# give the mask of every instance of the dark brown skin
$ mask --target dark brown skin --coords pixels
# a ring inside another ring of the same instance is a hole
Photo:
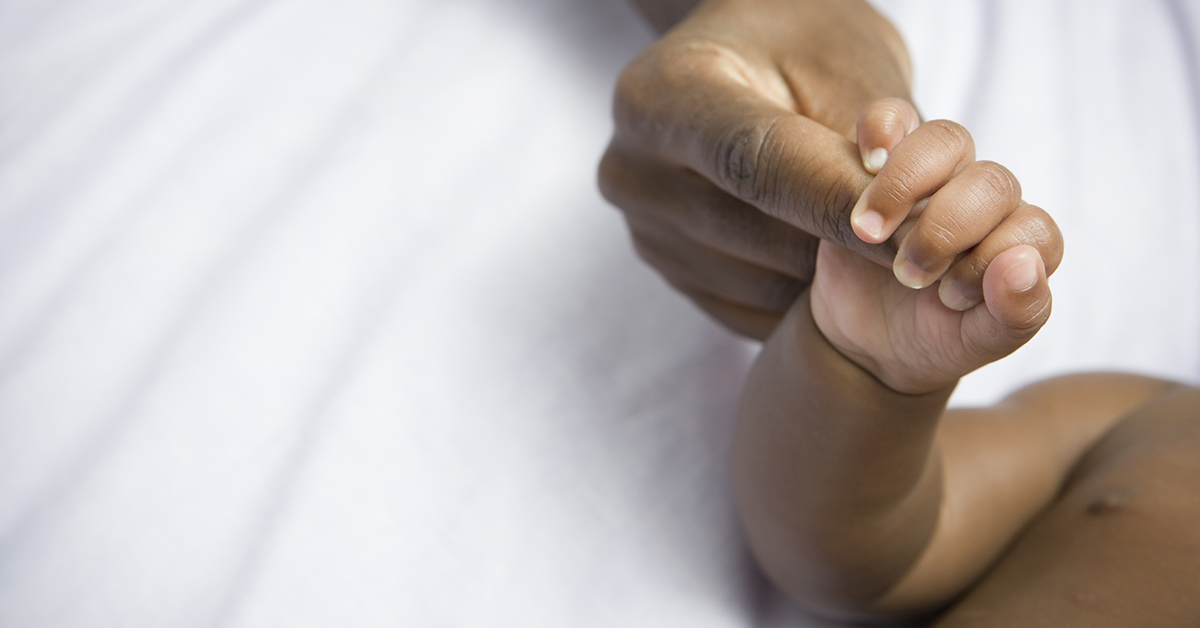
[[[851,208],[870,180],[850,136],[857,115],[865,104],[883,96],[909,97],[909,66],[904,44],[890,24],[862,0],[707,0],[629,65],[619,79],[614,100],[615,135],[600,165],[599,182],[605,197],[625,213],[637,251],[670,282],[718,320],[744,334],[763,339],[811,279],[818,237],[830,238],[870,255],[880,263],[890,263],[895,247],[868,245],[854,238],[848,219]],[[685,12],[687,1],[641,0],[636,4],[661,28]]]
[[[1200,463],[1200,392],[1193,388],[1116,376],[1082,376],[1076,381],[1049,382],[1030,396],[1032,417],[1049,405],[1076,403],[1079,410],[1063,418],[1082,424],[1112,416],[1109,409],[1091,408],[1083,400],[1112,384],[1124,388],[1124,405],[1142,405],[1118,418],[1065,479],[1061,493],[986,575],[937,625],[941,628],[1010,626],[1183,627],[1200,625],[1200,490]]]
[[[895,254],[892,244],[872,246],[854,238],[848,218],[855,201],[869,182],[852,139],[853,122],[865,104],[887,95],[909,100],[909,64],[904,44],[895,29],[863,0],[707,0],[631,63],[619,79],[614,101],[616,130],[600,168],[601,191],[625,213],[637,251],[673,285],[724,324],[751,337],[764,338],[811,279],[818,236],[839,242],[887,264]],[[687,3],[679,0],[641,0],[636,4],[661,28],[686,12]]]
[[[816,613],[847,619],[869,619],[926,614],[951,605],[933,626],[983,628],[1186,627],[1200,623],[1200,390],[1127,374],[1083,374],[1046,381],[1021,390],[993,408],[943,411],[947,390],[914,397],[894,392],[827,344],[800,303],[769,345],[748,388],[737,445],[737,483],[748,535],[764,568],[786,593]]]
[[[891,26],[862,0],[707,0],[632,0],[665,36],[635,60],[619,80],[614,106],[616,131],[599,170],[602,192],[625,213],[637,251],[669,281],[718,320],[747,336],[769,339],[747,385],[736,446],[736,481],[748,537],[765,570],[786,593],[815,611],[836,617],[881,618],[945,611],[935,623],[942,627],[1198,626],[1200,614],[1200,390],[1137,376],[1104,374],[1070,376],[1031,385],[992,408],[945,411],[945,402],[959,376],[1014,350],[1035,333],[1049,314],[1048,278],[1062,258],[1062,238],[1048,214],[1024,202],[1016,178],[1000,165],[976,161],[969,133],[946,120],[923,124],[909,101],[910,70],[904,44]]]
[[[763,340],[811,280],[818,238],[837,242],[882,264],[892,264],[897,244],[894,240],[858,238],[849,218],[871,178],[862,165],[873,149],[888,149],[920,119],[909,102],[910,71],[906,48],[894,28],[862,0],[707,0],[631,63],[619,80],[614,100],[615,134],[599,168],[602,193],[625,214],[637,252],[673,285],[730,329]],[[961,159],[949,165],[955,169],[969,165],[998,183],[996,192],[1018,204],[1020,189],[1002,189],[1013,178],[994,164],[974,163],[974,146],[959,126],[947,123],[926,132],[932,141],[951,141]],[[867,104],[889,95],[906,112],[890,116],[896,127],[878,126],[876,137],[863,137],[856,148],[854,122]],[[682,0],[638,0],[638,6],[660,29],[675,24],[693,3]],[[1052,230],[1044,213],[1034,208],[1017,214],[1012,230],[1036,233]],[[1060,252],[1042,249],[1045,242],[1035,244],[1053,267]],[[911,201],[900,178],[900,203]]]
[[[814,612],[842,618],[871,619],[930,614],[951,605],[936,626],[1200,626],[1200,390],[1128,375],[1096,374],[1055,379],[1026,388],[991,409],[945,411],[946,402],[959,376],[1016,350],[1036,333],[1049,317],[1051,298],[1042,250],[1062,252],[1058,229],[1039,235],[1013,229],[1030,206],[993,193],[994,181],[947,142],[927,151],[946,123],[929,122],[898,141],[853,215],[876,211],[883,215],[881,238],[906,223],[893,273],[830,241],[820,243],[813,281],[764,346],[745,389],[735,452],[736,485],[747,536],[764,569],[782,590]],[[889,100],[869,105],[858,123],[860,139],[888,126],[882,122],[910,115]],[[900,262],[927,259],[924,249],[934,242],[951,247],[944,261],[919,264],[932,270],[927,277],[900,270]],[[927,201],[897,201],[896,194],[874,195],[900,182],[932,192]],[[981,300],[946,300],[946,282],[955,282]]]
[[[678,23],[697,6],[699,0],[632,0],[632,4],[640,11],[645,19],[661,34]]]

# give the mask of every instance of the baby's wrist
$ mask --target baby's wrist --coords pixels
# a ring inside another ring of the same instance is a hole
[[[816,328],[836,353],[891,392],[907,395],[923,395],[956,386],[963,373],[957,373],[946,369],[924,368],[902,363],[893,356],[882,355],[856,346],[839,334],[830,334],[818,324]]]
[[[843,329],[843,325],[854,326],[856,322],[840,319],[829,312],[820,311],[821,303],[810,301],[807,305],[812,308],[813,328],[838,355],[890,391],[906,395],[920,395],[955,386],[959,379],[967,373],[926,359],[922,365],[899,356],[891,342],[865,343],[855,339],[854,335]]]

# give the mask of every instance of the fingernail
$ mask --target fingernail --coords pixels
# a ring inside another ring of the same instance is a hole
[[[872,243],[878,242],[881,238],[883,233],[884,221],[881,214],[873,210],[868,209],[861,212],[853,218],[854,225],[863,233],[867,235]]]
[[[1024,255],[1021,260],[1005,271],[1002,278],[1006,286],[1011,290],[1021,292],[1031,289],[1037,283],[1038,277],[1038,272],[1035,258],[1031,255]]]
[[[888,150],[881,148],[876,148],[867,153],[863,159],[863,163],[866,170],[872,174],[877,174],[885,164],[888,158]]]
[[[954,281],[943,279],[939,287],[939,296],[943,304],[948,308],[955,311],[964,311],[972,307],[976,304],[966,297]]]
[[[927,273],[916,266],[900,255],[898,255],[893,267],[894,273],[897,279],[904,285],[914,289],[921,289],[932,283],[933,279]]]

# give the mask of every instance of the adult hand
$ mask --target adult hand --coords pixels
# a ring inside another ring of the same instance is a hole
[[[828,239],[890,267],[897,250],[891,242],[871,245],[858,238],[848,221],[852,208],[871,178],[864,166],[871,158],[856,147],[854,129],[857,113],[871,101],[888,95],[909,101],[910,67],[903,41],[893,27],[864,0],[708,0],[629,65],[619,79],[614,100],[615,135],[600,165],[600,187],[606,198],[624,212],[638,253],[672,284],[718,320],[738,332],[760,339],[767,337],[789,306],[811,281],[819,238]]]

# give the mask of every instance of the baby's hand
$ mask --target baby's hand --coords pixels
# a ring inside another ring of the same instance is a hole
[[[851,221],[859,238],[869,243],[898,242],[898,251],[891,273],[827,241],[821,244],[812,291],[812,311],[819,328],[837,349],[898,392],[924,393],[949,385],[971,370],[1009,354],[1033,336],[1049,317],[1051,296],[1046,278],[1057,267],[1062,255],[1062,234],[1046,212],[1021,200],[1020,184],[1007,169],[992,162],[974,162],[974,143],[966,130],[953,122],[937,121],[920,124],[915,110],[901,100],[887,99],[870,104],[858,121],[858,139],[867,169],[878,173],[855,207]]]

